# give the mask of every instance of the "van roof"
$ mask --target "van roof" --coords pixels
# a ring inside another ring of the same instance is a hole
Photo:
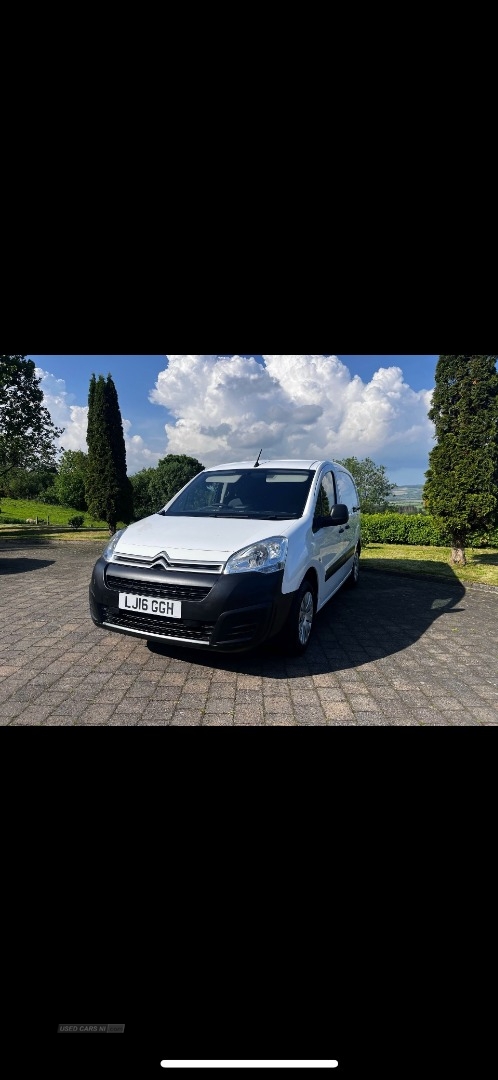
[[[324,463],[334,465],[335,463],[331,461],[326,462],[321,459],[308,459],[264,459],[259,461],[259,467],[274,469],[306,469],[304,470],[316,469]],[[248,461],[239,461],[221,464],[214,466],[208,466],[205,471],[214,471],[230,469],[251,469],[255,467],[255,458]]]

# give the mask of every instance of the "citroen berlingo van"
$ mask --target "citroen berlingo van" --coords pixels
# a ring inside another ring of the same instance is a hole
[[[93,568],[89,592],[91,617],[97,627],[162,643],[220,652],[245,651],[279,634],[290,654],[303,654],[308,645],[315,615],[343,585],[357,586],[361,551],[360,504],[353,476],[339,464],[325,460],[260,460],[223,464],[200,472],[158,512],[117,532]]]

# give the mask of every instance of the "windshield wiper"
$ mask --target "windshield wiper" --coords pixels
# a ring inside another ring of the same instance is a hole
[[[163,516],[207,517],[211,517],[215,518],[221,516],[242,518],[251,516],[246,512],[239,512],[233,508],[226,508],[220,507],[216,508],[206,507],[208,508],[185,511],[177,511],[171,510],[163,512]]]
[[[220,516],[244,519],[283,520],[296,518],[302,515],[295,512],[289,513],[282,512],[274,513],[272,511],[244,510],[237,510],[236,508],[222,507],[212,508],[207,506],[206,508],[187,511],[174,511],[173,509],[159,512],[160,516],[211,517],[216,518]]]

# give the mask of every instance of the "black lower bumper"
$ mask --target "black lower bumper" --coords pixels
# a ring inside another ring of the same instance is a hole
[[[117,632],[194,648],[215,650],[221,652],[242,651],[253,648],[278,632],[285,622],[293,598],[292,594],[281,594],[283,571],[267,574],[260,572],[226,575],[159,570],[114,564],[100,557],[94,568],[89,590],[90,614],[95,625]],[[119,593],[148,597],[147,611],[130,611],[119,608]],[[172,618],[159,612],[168,610],[168,601],[181,601],[181,618]]]

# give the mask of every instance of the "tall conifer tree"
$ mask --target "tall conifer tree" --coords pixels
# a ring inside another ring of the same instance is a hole
[[[118,520],[129,522],[133,515],[133,498],[132,487],[126,473],[126,455],[122,421],[116,389],[110,373],[106,381],[101,374],[98,379],[92,374],[89,387],[87,440],[88,448],[88,465],[85,486],[86,499],[90,516],[106,520],[111,535],[115,533]]]
[[[435,387],[429,417],[434,423],[437,443],[430,453],[423,498],[429,511],[447,530],[451,538],[451,562],[465,565],[465,547],[470,533],[479,530],[484,534],[493,526],[498,518],[498,374],[496,368],[496,355],[441,355],[436,366]]]

